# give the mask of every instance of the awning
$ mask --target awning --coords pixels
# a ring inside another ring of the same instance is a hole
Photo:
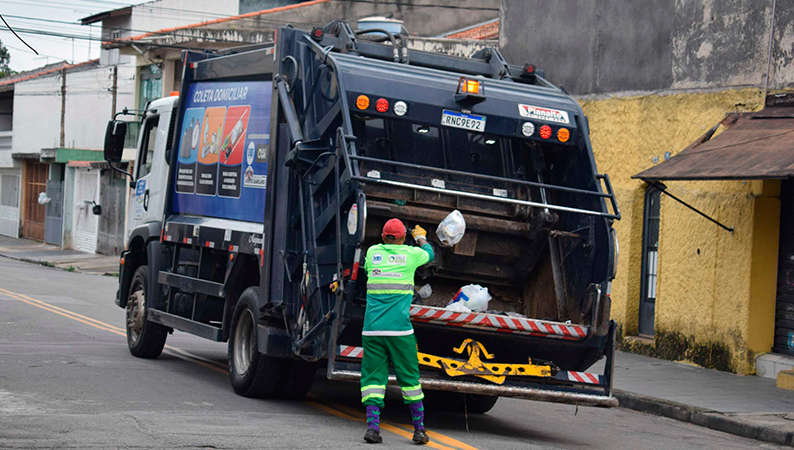
[[[666,161],[640,173],[636,174],[632,178],[645,180],[650,182],[662,180],[701,180],[778,179],[794,177],[794,106],[777,106],[768,108],[756,113],[731,113],[719,124],[729,128],[712,139],[716,126],[678,154]]]

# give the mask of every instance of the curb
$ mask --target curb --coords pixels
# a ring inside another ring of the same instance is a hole
[[[22,262],[38,265],[68,272],[73,273],[81,273],[91,275],[104,276],[108,276],[112,277],[118,275],[110,272],[97,272],[85,271],[75,267],[75,270],[69,270],[63,267],[59,267],[53,263],[48,261],[43,261],[35,260],[23,257],[19,257],[8,255],[9,254],[0,253],[0,257]]]
[[[758,440],[787,446],[791,446],[794,442],[794,432],[787,432],[776,428],[753,424],[736,418],[702,408],[620,390],[613,390],[613,396],[618,399],[621,407],[633,410],[670,418],[719,431]]]

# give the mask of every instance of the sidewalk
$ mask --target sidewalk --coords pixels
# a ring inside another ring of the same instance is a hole
[[[119,257],[87,253],[75,250],[63,250],[56,246],[32,240],[22,238],[16,239],[0,235],[0,256],[6,257],[18,260],[56,267],[61,269],[103,275],[112,275],[117,274],[119,267]]]
[[[667,417],[746,437],[783,445],[791,445],[794,438],[794,391],[777,388],[775,380],[754,376],[743,376],[703,368],[687,364],[656,359],[628,353],[616,352],[613,386],[621,407]],[[598,372],[603,371],[603,361],[587,371]]]

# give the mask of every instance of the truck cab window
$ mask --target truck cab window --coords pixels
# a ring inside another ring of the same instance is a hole
[[[148,116],[143,127],[143,141],[141,147],[141,151],[138,157],[138,167],[137,178],[139,179],[149,174],[151,171],[159,119],[159,115]]]

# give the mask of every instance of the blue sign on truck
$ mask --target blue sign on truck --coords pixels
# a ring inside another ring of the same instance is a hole
[[[175,213],[255,222],[263,220],[267,177],[267,150],[270,138],[270,118],[272,81],[252,81],[248,82],[199,82],[189,87],[179,138],[173,209]]]

